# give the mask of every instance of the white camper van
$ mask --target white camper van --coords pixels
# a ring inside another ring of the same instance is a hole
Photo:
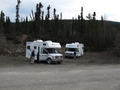
[[[78,57],[84,54],[84,45],[77,42],[74,43],[66,44],[65,49],[65,57],[74,57],[74,52],[76,52],[76,57]]]
[[[26,45],[26,57],[29,58],[30,58],[31,54],[31,51],[34,50],[35,52],[35,60],[37,60],[37,54],[39,51],[39,61],[45,61],[49,64],[53,63],[51,62],[56,62],[60,64],[63,60],[63,55],[57,52],[59,51],[55,50],[61,48],[61,47],[60,43],[56,42],[48,41],[44,41],[44,42],[41,40],[37,40],[32,42],[27,42]]]

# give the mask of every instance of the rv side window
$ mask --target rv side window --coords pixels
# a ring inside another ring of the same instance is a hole
[[[42,47],[41,52],[41,53],[45,53],[46,55],[46,52]]]
[[[38,47],[38,52],[40,49],[40,47]]]
[[[76,52],[79,52],[79,49],[76,49]]]
[[[43,46],[46,46],[46,43],[43,43]]]
[[[84,49],[84,47],[81,48]]]
[[[30,46],[27,46],[27,49],[30,49]]]
[[[34,50],[35,49],[38,47],[34,46]]]

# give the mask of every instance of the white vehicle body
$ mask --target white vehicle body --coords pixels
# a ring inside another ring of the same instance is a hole
[[[65,57],[74,57],[74,52],[76,52],[76,57],[78,57],[84,54],[84,45],[80,43],[76,42],[74,43],[66,44],[65,49],[66,47],[65,53]]]
[[[37,55],[38,51],[39,53],[39,61],[47,61],[48,65],[49,64],[53,62],[61,63],[63,60],[63,55],[59,53],[58,53],[56,49],[60,49],[61,47],[60,43],[56,42],[48,41],[44,41],[44,42],[42,40],[38,40],[31,42],[27,42],[26,45],[26,57],[29,58],[31,57],[31,53],[33,49],[35,52],[35,59],[36,61],[38,56]]]

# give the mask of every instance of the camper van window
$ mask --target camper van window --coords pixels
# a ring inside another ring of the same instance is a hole
[[[84,47],[81,48],[84,49]]]
[[[46,46],[46,43],[43,43],[43,46]]]
[[[34,50],[35,49],[38,47],[34,46]]]
[[[30,46],[27,46],[27,49],[30,49]]]
[[[79,49],[77,47],[76,52],[79,52]]]
[[[66,48],[66,51],[75,51],[75,48]]]
[[[46,53],[46,52],[42,47],[41,52],[42,53]]]
[[[58,53],[57,50],[56,50],[53,48],[46,48],[47,52],[50,53]]]
[[[40,47],[38,47],[38,52],[40,49]]]

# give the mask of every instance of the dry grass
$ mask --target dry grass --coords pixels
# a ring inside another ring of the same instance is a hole
[[[23,43],[18,44],[14,44],[13,41],[14,40],[7,40],[5,36],[3,35],[5,34],[0,34],[0,55],[3,54],[14,54],[21,53],[25,52],[25,45],[24,47]],[[23,39],[22,37],[21,40]]]
[[[5,48],[7,42],[6,42],[4,34],[0,33],[0,53],[1,55],[4,51],[4,47]]]

